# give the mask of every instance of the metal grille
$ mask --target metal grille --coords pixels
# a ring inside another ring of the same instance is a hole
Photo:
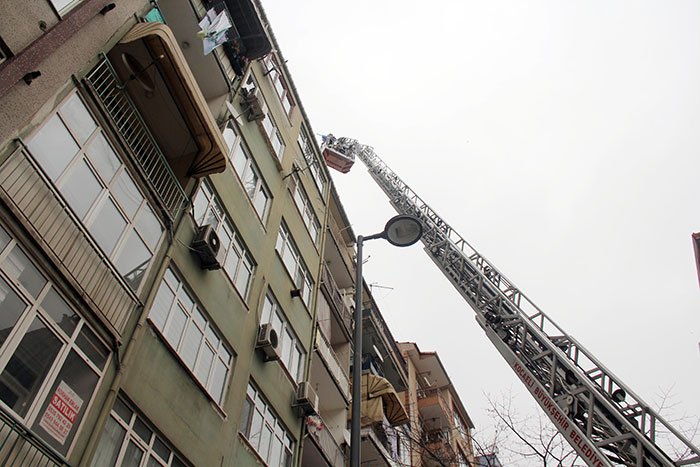
[[[112,121],[117,132],[121,135],[134,158],[153,187],[171,217],[174,221],[182,211],[188,200],[186,195],[176,178],[166,159],[132,101],[124,90],[120,89],[120,82],[111,64],[105,55],[101,54],[99,63],[85,78],[101,102]]]
[[[4,466],[31,467],[64,466],[70,467],[70,464],[26,427],[4,408],[0,407],[0,465]]]

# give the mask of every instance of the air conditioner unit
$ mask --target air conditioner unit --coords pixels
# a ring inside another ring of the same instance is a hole
[[[310,382],[306,381],[304,382],[300,382],[297,388],[295,400],[292,406],[298,410],[300,416],[318,415],[319,411],[319,401],[318,396],[312,387]]]
[[[241,100],[241,104],[244,110],[247,114],[246,117],[249,122],[265,119],[265,115],[262,110],[262,106],[258,97],[255,93],[251,92],[242,87],[241,92],[243,99]]]
[[[261,324],[258,330],[258,334],[255,348],[261,350],[264,354],[264,361],[266,362],[280,359],[279,350],[279,341],[278,336],[271,323],[264,323],[266,324]]]
[[[199,258],[202,269],[213,270],[221,268],[221,262],[218,257],[223,251],[220,247],[220,240],[212,225],[208,224],[199,227],[191,246]]]

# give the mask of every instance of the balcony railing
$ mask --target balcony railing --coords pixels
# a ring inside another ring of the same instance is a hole
[[[318,350],[326,364],[332,377],[334,378],[343,394],[346,399],[350,398],[349,389],[349,380],[345,370],[343,368],[330,344],[319,327],[317,334],[317,346]]]
[[[123,89],[114,69],[106,56],[101,54],[99,63],[85,78],[95,94],[101,102],[115,127],[141,168],[145,177],[152,185],[172,220],[177,218],[187,203],[187,196],[176,178],[170,166],[133,102]]]
[[[29,430],[18,420],[4,408],[0,406],[0,465],[5,466],[29,467],[66,466],[70,467],[67,461],[42,440]]]
[[[17,150],[0,166],[0,197],[18,218],[25,228],[38,242],[44,251],[58,266],[74,287],[83,292],[83,296],[96,312],[101,314],[113,327],[117,334],[121,334],[138,300],[130,291],[117,272],[93,241],[85,229],[50,181],[36,163],[26,147],[20,141]]]
[[[332,276],[328,267],[324,264],[322,271],[322,283],[325,287],[330,297],[330,299],[342,321],[349,332],[352,332],[352,322],[353,318],[351,313],[345,305],[342,295],[335,281]]]
[[[307,417],[307,424],[310,428],[308,430],[323,453],[326,457],[332,467],[345,467],[346,461],[344,453],[320,416],[315,416],[311,417]]]

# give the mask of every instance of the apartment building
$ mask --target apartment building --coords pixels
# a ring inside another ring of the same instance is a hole
[[[411,466],[437,466],[441,465],[460,466],[474,465],[475,459],[471,434],[474,426],[439,357],[436,352],[422,352],[414,342],[401,342],[397,344],[407,365],[409,388],[402,395],[409,416],[411,431],[420,448],[412,450]]]

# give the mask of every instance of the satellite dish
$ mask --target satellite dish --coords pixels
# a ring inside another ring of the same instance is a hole
[[[121,55],[123,63],[130,74],[129,78],[124,83],[122,86],[123,89],[130,81],[136,80],[146,92],[154,92],[155,88],[155,84],[153,80],[149,75],[145,73],[146,70],[162,57],[162,55],[158,57],[145,67],[132,55],[128,53],[122,53]]]

